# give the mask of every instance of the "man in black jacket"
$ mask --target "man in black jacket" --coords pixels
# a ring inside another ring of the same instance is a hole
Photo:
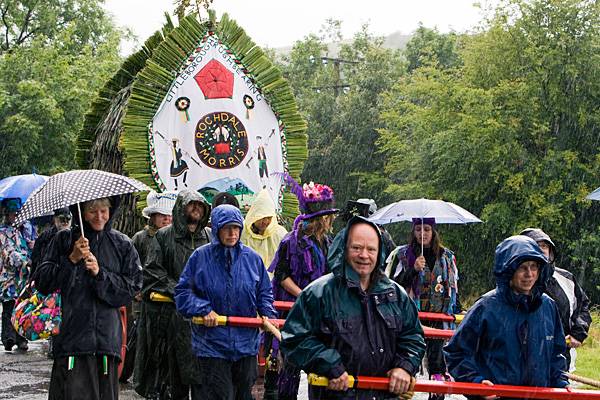
[[[54,211],[54,215],[52,221],[52,226],[45,230],[36,240],[32,252],[31,258],[32,262],[30,274],[32,276],[32,280],[35,280],[35,272],[37,268],[42,262],[50,244],[57,232],[70,228],[72,216],[68,207],[61,208]]]
[[[589,310],[589,299],[581,287],[577,282],[573,274],[566,270],[556,267],[554,264],[556,253],[556,249],[555,245],[549,236],[542,230],[538,228],[526,228],[519,234],[527,236],[536,241],[554,268],[554,272],[552,276],[549,280],[545,291],[556,303],[558,307],[567,343],[568,348],[565,354],[570,371],[574,371],[575,367],[576,350],[587,337],[591,321],[591,316]]]
[[[60,289],[62,301],[62,320],[59,333],[54,339],[54,357],[48,400],[69,400],[76,399],[109,400],[118,399],[119,390],[117,372],[122,343],[122,325],[118,308],[129,303],[141,288],[141,268],[138,256],[130,239],[123,234],[111,228],[111,219],[117,207],[118,198],[104,198],[82,203],[84,237],[79,227],[58,232],[49,247],[48,255],[38,268],[36,286],[42,294],[48,294]],[[73,208],[72,213],[77,216],[77,209]]]
[[[159,230],[155,237],[155,248],[148,253],[143,272],[142,306],[139,320],[137,350],[134,373],[134,385],[137,393],[148,398],[157,397],[164,398],[166,390],[170,390],[170,395],[173,400],[184,400],[189,398],[190,388],[193,399],[199,399],[203,397],[199,390],[200,379],[196,356],[193,353],[191,343],[191,324],[178,314],[172,301],[175,288],[188,259],[195,249],[210,242],[210,230],[207,226],[210,213],[210,206],[199,192],[186,189],[179,192],[172,211],[172,224]],[[163,296],[167,301],[156,301],[155,295]]]

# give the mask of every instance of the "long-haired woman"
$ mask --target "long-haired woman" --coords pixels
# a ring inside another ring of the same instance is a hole
[[[408,244],[398,247],[389,255],[386,271],[387,275],[404,287],[407,292],[417,305],[419,311],[428,312],[443,313],[452,315],[461,311],[457,296],[457,285],[458,275],[454,253],[443,245],[439,234],[436,229],[435,218],[418,218],[413,220],[413,224],[409,237]],[[442,350],[444,343],[442,339],[426,339],[427,349],[427,368],[431,379],[438,380],[450,380]],[[426,324],[435,328],[444,328],[443,323],[429,322]],[[430,400],[441,400],[445,396],[430,394]]]

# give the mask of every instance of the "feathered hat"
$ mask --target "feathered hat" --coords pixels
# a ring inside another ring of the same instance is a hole
[[[302,219],[304,220],[323,215],[336,213],[340,210],[334,208],[334,192],[329,186],[322,184],[316,184],[313,182],[300,186],[287,172],[283,174],[284,181],[292,193],[298,198],[300,210],[302,214]]]

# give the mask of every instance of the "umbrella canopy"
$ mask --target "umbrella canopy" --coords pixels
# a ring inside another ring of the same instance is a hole
[[[16,219],[17,224],[29,219],[49,213],[56,209],[91,200],[141,191],[147,191],[151,190],[147,185],[132,178],[99,170],[76,170],[53,175],[41,186],[32,193],[23,206]]]
[[[461,207],[453,203],[440,200],[421,199],[404,200],[387,205],[379,210],[368,219],[371,221],[380,225],[403,221],[412,221],[413,218],[435,218],[436,223],[449,224],[459,224],[478,223],[483,222],[478,218],[469,212]]]
[[[0,181],[0,200],[7,198],[17,198],[21,199],[21,203],[25,203],[30,194],[36,189],[48,180],[48,176],[33,174],[28,174],[24,175],[20,175],[7,177],[1,180]]]
[[[596,200],[600,201],[600,186],[585,198],[592,200]]]

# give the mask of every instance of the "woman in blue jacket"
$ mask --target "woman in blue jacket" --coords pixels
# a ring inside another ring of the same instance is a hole
[[[563,355],[566,345],[557,306],[544,292],[545,285],[553,272],[539,245],[532,239],[525,236],[511,236],[496,247],[494,271],[497,287],[480,298],[470,310],[444,350],[449,371],[456,381],[482,383],[490,385],[499,384],[563,388],[569,383],[564,376],[566,361]]]
[[[258,329],[254,329],[224,326],[217,326],[217,316],[231,316],[254,317],[258,314],[265,317],[275,317],[271,284],[260,255],[240,242],[243,220],[240,210],[231,205],[220,205],[211,212],[212,230],[212,239],[210,243],[195,250],[189,259],[175,289],[175,300],[178,312],[187,318],[202,316],[205,320],[205,325],[194,325],[192,332],[192,347],[199,361],[202,391],[205,399],[226,400],[251,398],[251,390],[257,375],[256,356],[258,352],[259,338]]]

